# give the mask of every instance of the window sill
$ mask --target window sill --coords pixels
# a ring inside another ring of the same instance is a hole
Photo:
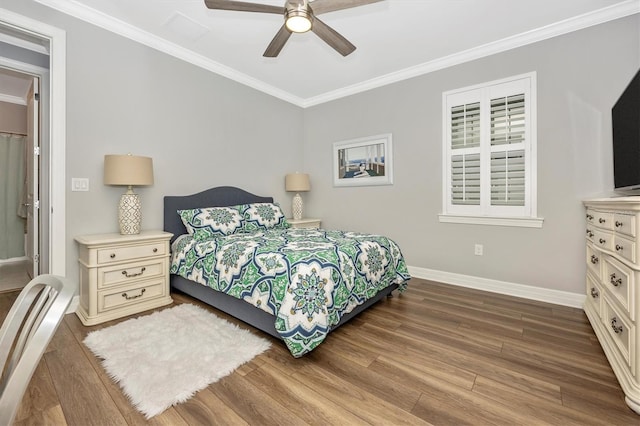
[[[439,222],[444,223],[453,223],[470,224],[483,225],[502,226],[515,227],[538,228],[542,228],[544,219],[543,218],[523,217],[505,217],[483,216],[470,216],[443,214],[439,214]]]

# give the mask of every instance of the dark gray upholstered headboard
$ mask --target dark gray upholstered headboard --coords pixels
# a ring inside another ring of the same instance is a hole
[[[179,210],[207,207],[222,207],[243,204],[264,202],[269,203],[273,202],[273,197],[264,197],[255,195],[235,187],[225,186],[209,189],[195,194],[184,196],[164,196],[164,230],[175,234],[172,238],[171,242],[179,236],[187,232],[177,212]]]

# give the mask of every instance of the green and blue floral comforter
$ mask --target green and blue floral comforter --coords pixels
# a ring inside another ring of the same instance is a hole
[[[276,329],[293,355],[299,357],[312,350],[324,340],[331,327],[337,324],[343,316],[392,283],[398,283],[400,291],[404,291],[409,275],[401,251],[395,242],[383,236],[321,229],[271,229],[252,233],[239,233],[198,241],[188,235],[181,236],[172,245],[171,272],[248,302],[274,316]]]

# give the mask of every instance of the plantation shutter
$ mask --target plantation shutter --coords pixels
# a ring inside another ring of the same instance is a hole
[[[524,146],[526,134],[525,99],[524,93],[510,96],[491,99],[490,104],[491,109],[490,116],[490,137],[491,149],[490,172],[491,189],[490,202],[491,206],[525,206],[525,167],[526,163]]]
[[[451,108],[451,143],[450,147],[452,151],[451,162],[451,203],[458,205],[480,205],[480,196],[481,186],[480,175],[480,144],[481,140],[480,111],[480,102],[458,105]]]

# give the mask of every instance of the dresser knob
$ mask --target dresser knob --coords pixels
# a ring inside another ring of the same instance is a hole
[[[606,242],[606,240],[602,238],[600,238],[599,241],[600,244],[605,244]]]
[[[153,248],[153,253],[157,253],[158,251],[158,249],[157,248]]]
[[[597,264],[599,260],[597,256],[593,255],[592,254],[590,260],[592,264]]]
[[[597,298],[599,296],[599,292],[594,288],[592,286],[590,293],[592,297],[593,298]]]
[[[593,216],[592,215],[587,213],[586,216],[586,217],[588,220],[592,220],[593,218]]]
[[[605,224],[606,220],[602,218],[599,218],[599,223],[603,224],[604,222]]]
[[[615,317],[614,316],[611,320],[611,326],[613,330],[616,334],[619,334],[623,332],[623,327],[621,326],[617,326],[617,318]]]
[[[622,246],[618,244],[616,244],[615,249],[616,251],[620,251],[623,250],[623,246]]]
[[[588,229],[586,231],[587,236],[591,238],[594,236],[594,233]]]
[[[616,280],[616,274],[614,273],[610,275],[610,280],[611,284],[615,287],[618,287],[622,285],[622,278],[617,278]]]
[[[110,256],[111,259],[114,259],[116,256],[115,252],[114,254],[113,252]]]
[[[618,228],[623,226],[623,223],[618,221],[615,222],[615,227]]]

